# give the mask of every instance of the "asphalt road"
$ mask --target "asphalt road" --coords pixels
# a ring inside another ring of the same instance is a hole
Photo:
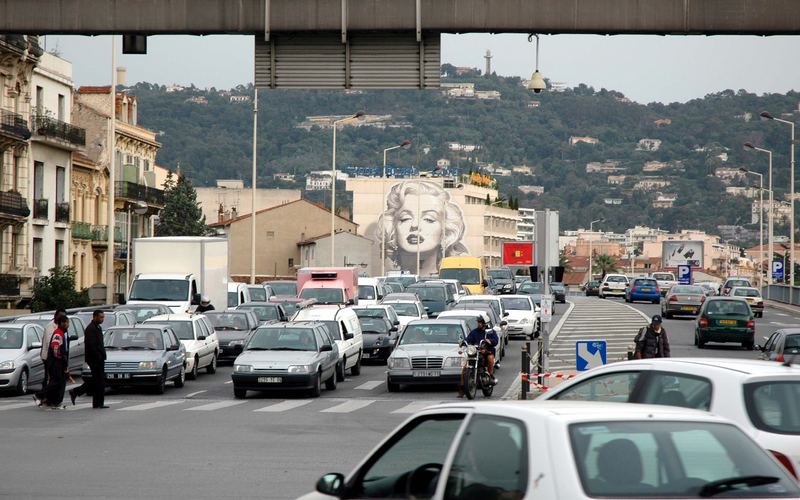
[[[91,398],[81,398],[65,411],[48,411],[35,407],[30,397],[0,396],[0,450],[4,458],[0,471],[0,498],[118,499],[161,498],[172,497],[198,499],[237,498],[288,499],[312,490],[318,477],[329,471],[349,472],[382,438],[414,412],[427,405],[456,400],[455,388],[447,386],[405,390],[390,394],[385,387],[385,365],[365,365],[360,376],[350,376],[333,391],[324,390],[321,397],[313,400],[296,393],[249,394],[247,401],[235,400],[230,382],[231,366],[221,366],[215,375],[202,374],[179,390],[170,386],[162,397],[143,391],[117,391],[106,394],[109,410],[91,410]],[[521,342],[512,340],[497,375],[500,381],[492,399],[503,397],[519,370]]]

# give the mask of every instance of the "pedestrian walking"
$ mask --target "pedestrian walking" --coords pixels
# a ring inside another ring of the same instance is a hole
[[[654,315],[651,320],[651,324],[641,329],[635,340],[636,348],[634,355],[635,359],[658,358],[665,358],[670,357],[670,346],[666,330],[662,326],[663,321],[661,315]]]
[[[104,312],[96,309],[93,314],[91,323],[85,328],[84,336],[85,360],[91,370],[91,377],[88,381],[84,379],[82,385],[69,391],[70,398],[73,406],[77,397],[87,394],[92,394],[92,407],[96,409],[105,409],[109,407],[104,404],[105,384],[105,377],[104,366],[106,358],[106,353],[103,341],[102,323],[104,322]]]
[[[57,321],[57,327],[53,333],[50,341],[46,366],[48,371],[49,380],[45,393],[45,397],[48,407],[55,409],[65,409],[62,404],[67,381],[74,382],[69,373],[68,363],[69,359],[68,335],[69,321],[66,315],[61,315]]]
[[[66,316],[66,310],[62,309],[57,309],[54,313],[53,321],[47,324],[45,328],[44,335],[42,339],[42,345],[40,351],[40,357],[44,365],[45,365],[44,376],[41,390],[34,394],[34,401],[40,406],[44,403],[46,388],[48,384],[49,378],[47,367],[47,360],[50,342],[52,336],[57,327],[58,319],[62,316]]]
[[[214,306],[210,302],[209,296],[203,296],[200,305],[196,308],[195,312],[200,313],[211,311],[215,310]]]

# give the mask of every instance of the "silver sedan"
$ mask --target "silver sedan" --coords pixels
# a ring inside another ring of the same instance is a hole
[[[666,295],[661,299],[661,313],[663,317],[670,318],[674,315],[697,315],[706,298],[705,290],[701,286],[687,285],[677,285],[672,287]]]
[[[26,394],[30,387],[42,383],[44,378],[44,365],[40,356],[41,340],[44,332],[41,326],[33,324],[14,324],[10,323],[3,325],[0,329],[0,390],[10,390],[20,395]]]

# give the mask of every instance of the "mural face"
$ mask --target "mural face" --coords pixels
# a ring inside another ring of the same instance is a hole
[[[396,183],[390,189],[384,201],[383,212],[379,218],[374,238],[379,245],[385,237],[386,249],[387,269],[401,269],[415,272],[417,268],[417,256],[419,255],[421,275],[437,274],[442,257],[467,254],[468,250],[462,241],[465,231],[464,217],[460,207],[451,201],[449,193],[436,183],[418,180],[410,180]]]

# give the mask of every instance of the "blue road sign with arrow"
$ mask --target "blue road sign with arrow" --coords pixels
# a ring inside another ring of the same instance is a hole
[[[606,341],[576,341],[576,371],[585,371],[606,364],[607,345]]]

